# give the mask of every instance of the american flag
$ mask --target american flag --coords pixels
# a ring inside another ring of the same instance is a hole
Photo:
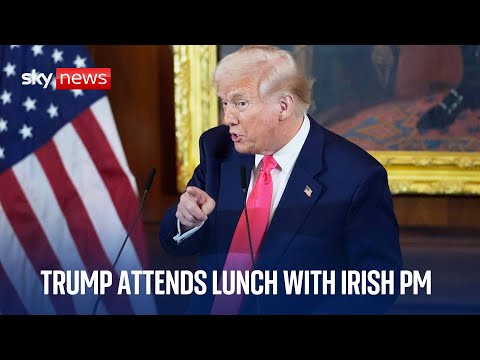
[[[6,45],[0,47],[1,76],[0,81],[0,314],[90,314],[97,299],[92,287],[87,284],[84,295],[78,286],[82,281],[74,281],[76,275],[91,274],[96,270],[110,270],[113,275],[113,284],[103,296],[97,314],[156,314],[155,301],[141,285],[139,295],[134,293],[134,278],[130,282],[132,295],[117,295],[118,275],[123,271],[148,269],[148,257],[145,237],[141,221],[137,222],[114,270],[112,266],[138,209],[139,203],[135,179],[129,169],[106,93],[92,90],[55,90],[55,68],[94,67],[86,47],[73,45]],[[66,276],[64,286],[65,294],[53,295],[51,277],[48,296],[44,294],[44,280],[40,270],[63,270]],[[22,73],[31,73],[33,69],[46,74],[53,73],[53,78],[47,88],[41,85],[22,85]]]

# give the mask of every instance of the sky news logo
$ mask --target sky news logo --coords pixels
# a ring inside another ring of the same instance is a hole
[[[22,85],[37,85],[42,86],[45,90],[53,81],[55,82],[54,87],[57,90],[111,90],[111,68],[56,68],[55,78],[53,73],[47,73],[37,72],[35,68],[30,72],[26,73],[22,73]]]

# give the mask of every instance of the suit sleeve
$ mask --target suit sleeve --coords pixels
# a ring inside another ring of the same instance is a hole
[[[388,184],[387,172],[383,167],[377,166],[362,179],[354,193],[346,218],[344,230],[344,239],[349,265],[349,270],[376,270],[380,271],[385,270],[387,274],[394,273],[394,283],[393,294],[359,295],[342,295],[341,303],[345,306],[345,311],[363,314],[381,314],[387,312],[399,295],[399,274],[403,264],[399,239],[399,232],[397,220],[394,211],[392,196]]]
[[[196,232],[179,244],[172,238],[178,234],[176,213],[178,202],[175,205],[167,209],[163,217],[160,225],[159,238],[161,244],[165,252],[171,255],[177,255],[181,256],[186,255],[193,255],[197,253],[201,247],[204,234],[207,223],[204,223],[202,227]],[[200,163],[196,168],[191,179],[188,182],[187,186],[195,186],[205,191],[206,171],[206,159],[204,145],[204,136],[202,135],[199,140],[200,146]]]

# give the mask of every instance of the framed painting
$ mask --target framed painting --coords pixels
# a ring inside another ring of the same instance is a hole
[[[309,113],[320,124],[355,143],[373,155],[388,171],[390,189],[393,194],[444,194],[453,195],[480,194],[480,45],[280,45],[292,52],[298,63],[313,80],[312,101]],[[177,189],[182,192],[199,161],[198,139],[203,131],[219,124],[220,112],[215,91],[210,84],[211,75],[219,59],[237,49],[242,45],[174,45],[175,111],[177,150]]]

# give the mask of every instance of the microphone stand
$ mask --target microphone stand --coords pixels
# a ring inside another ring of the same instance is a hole
[[[250,252],[252,267],[252,271],[255,271],[255,266],[253,248],[251,237],[249,221],[247,206],[247,191],[246,170],[244,165],[242,165],[240,169],[241,173],[241,182],[242,190],[244,194],[244,208],[246,221],[247,231],[249,243]],[[257,314],[260,315],[260,305],[259,298],[260,297],[256,296],[256,300]]]
[[[129,229],[120,249],[112,266],[112,270],[115,270],[115,267],[125,246],[128,239],[140,214],[145,202],[146,196],[151,186],[156,172],[156,168],[152,168],[149,174],[144,188],[144,192],[142,198],[141,203],[134,219]],[[96,300],[94,307],[92,311],[92,315],[96,315],[97,309],[99,305],[101,298],[101,294],[99,294]]]

